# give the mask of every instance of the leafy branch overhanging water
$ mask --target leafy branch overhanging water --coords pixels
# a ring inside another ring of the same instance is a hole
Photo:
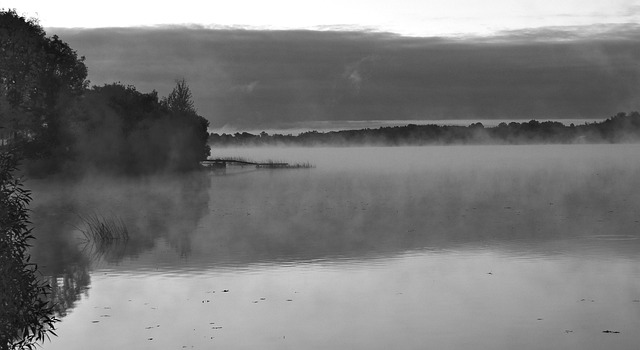
[[[14,152],[0,152],[0,349],[34,349],[37,342],[43,342],[51,334],[55,335],[55,324],[58,320],[54,315],[53,305],[46,298],[51,289],[50,285],[40,279],[37,265],[31,262],[28,250],[30,240],[34,239],[30,226],[28,206],[31,200],[31,192],[23,187],[22,179],[15,176],[18,164],[18,159]]]

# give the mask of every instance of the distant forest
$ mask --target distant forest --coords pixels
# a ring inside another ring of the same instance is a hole
[[[587,123],[580,125],[571,124],[567,126],[560,122],[552,121],[541,122],[537,121],[502,123],[494,127],[485,127],[480,123],[475,123],[468,126],[424,125],[409,124],[405,126],[385,127],[374,129],[347,130],[326,132],[310,131],[296,135],[268,134],[264,132],[257,135],[248,133],[220,134],[212,133],[209,137],[209,144],[214,147],[231,146],[289,145],[296,146],[354,146],[365,145],[388,146],[418,145],[481,144],[539,144],[546,143],[557,144],[580,143],[620,143],[640,141],[640,112],[625,113],[621,112],[601,122]]]
[[[177,81],[174,90],[166,97],[159,97],[155,90],[149,93],[139,92],[134,86],[117,83],[88,87],[86,60],[57,36],[48,37],[37,21],[20,15],[14,10],[0,10],[0,151],[9,149],[24,160],[24,168],[31,176],[44,176],[61,172],[68,174],[92,171],[127,174],[142,174],[163,171],[182,171],[199,167],[199,162],[209,156],[209,147],[207,143],[209,121],[196,113],[190,89],[184,80]]]

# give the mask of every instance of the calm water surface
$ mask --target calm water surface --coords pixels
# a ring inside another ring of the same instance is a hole
[[[250,168],[230,168],[223,172],[201,172],[176,178],[167,176],[139,179],[115,179],[96,176],[71,183],[32,180],[27,184],[35,191],[32,216],[38,238],[32,255],[54,284],[61,317],[56,338],[44,344],[44,349],[213,349],[636,349],[640,341],[640,183],[640,145],[575,145],[567,146],[527,146],[348,148],[299,148],[217,149],[214,156],[241,156],[258,160],[308,161],[318,166],[313,169],[257,170]],[[101,245],[81,242],[83,223],[79,216],[93,213],[124,220],[131,236],[126,244]]]

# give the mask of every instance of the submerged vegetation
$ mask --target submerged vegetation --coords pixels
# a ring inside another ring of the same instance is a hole
[[[90,241],[104,243],[110,243],[116,241],[126,241],[129,237],[129,232],[125,224],[121,218],[113,217],[106,217],[95,213],[85,216],[80,216],[81,221],[84,223],[84,227],[77,228],[82,232],[86,241]]]
[[[17,146],[25,159],[24,168],[30,175],[45,176],[57,172],[69,174],[93,171],[127,174],[143,174],[163,171],[182,171],[197,168],[200,160],[206,159],[209,154],[207,120],[198,114],[193,103],[190,89],[184,80],[178,80],[174,90],[166,97],[160,98],[156,91],[141,93],[133,86],[117,83],[88,87],[86,60],[57,36],[48,37],[36,20],[23,17],[14,10],[0,10],[0,113],[0,144],[11,144]]]
[[[556,144],[579,143],[616,143],[640,141],[640,112],[620,113],[602,122],[579,125],[571,124],[567,126],[559,122],[551,121],[541,122],[537,121],[502,123],[495,127],[485,127],[480,123],[475,123],[468,126],[426,125],[411,124],[397,127],[383,127],[376,129],[349,130],[326,132],[309,131],[296,136],[276,134],[270,135],[264,132],[258,135],[245,132],[232,134],[210,134],[209,141],[212,146],[251,146],[274,145],[313,146],[339,146],[362,145],[392,146],[405,145],[462,144],[528,144],[551,143]]]
[[[31,192],[24,188],[21,179],[14,176],[18,163],[18,159],[14,152],[0,152],[0,349],[12,349],[35,348],[35,342],[41,342],[54,332],[56,320],[53,307],[47,300],[47,296],[50,292],[51,287],[39,278],[37,266],[30,262],[30,256],[27,251],[29,246],[29,241],[33,239],[27,207],[31,200]]]
[[[81,222],[80,227],[75,228],[83,234],[82,245],[82,253],[92,261],[98,261],[103,258],[108,257],[114,257],[121,258],[126,248],[129,241],[129,230],[121,218],[114,216],[107,217],[96,213],[86,215],[78,215]]]

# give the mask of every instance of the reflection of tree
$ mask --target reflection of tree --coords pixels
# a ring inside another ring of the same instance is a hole
[[[66,316],[68,310],[74,307],[75,302],[79,300],[81,293],[89,288],[90,282],[89,270],[90,263],[86,256],[79,252],[77,242],[69,236],[70,228],[67,222],[73,218],[73,214],[76,204],[61,195],[58,200],[45,203],[38,203],[33,210],[33,223],[38,238],[32,250],[34,258],[39,264],[45,279],[51,286],[51,294],[47,297],[54,305],[54,309],[57,316]]]
[[[67,315],[68,310],[72,309],[82,293],[88,290],[90,282],[90,277],[88,269],[78,266],[70,266],[63,274],[46,277],[51,287],[51,293],[48,297],[53,304],[54,309],[58,317],[63,317]]]
[[[126,242],[113,245],[97,244],[87,250],[93,252],[94,259],[98,253],[105,262],[116,263],[128,257],[134,257],[153,248],[159,239],[163,239],[182,256],[188,256],[191,251],[191,234],[196,228],[200,219],[207,213],[209,202],[209,189],[211,185],[211,176],[206,172],[193,172],[184,174],[179,177],[167,177],[148,179],[142,185],[139,181],[134,181],[112,187],[111,195],[113,201],[103,202],[92,210],[99,212],[108,212],[124,221],[129,232],[129,238]]]
[[[90,269],[100,262],[117,263],[127,258],[135,257],[151,249],[162,239],[182,256],[188,256],[191,251],[191,234],[196,228],[199,221],[208,211],[211,176],[206,172],[193,172],[177,177],[163,177],[140,179],[121,179],[105,186],[109,191],[95,190],[100,187],[89,180],[87,186],[64,183],[41,182],[35,185],[36,202],[33,208],[32,220],[38,237],[31,252],[53,289],[49,299],[56,304],[55,309],[58,315],[65,316],[90,286]],[[108,243],[95,241],[83,242],[78,239],[77,228],[83,226],[81,215],[96,213],[121,218],[129,231],[129,241]]]

